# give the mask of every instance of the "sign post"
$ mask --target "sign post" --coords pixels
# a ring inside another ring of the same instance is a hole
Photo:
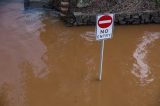
[[[113,28],[114,22],[114,14],[105,14],[103,15],[97,15],[97,19],[96,23],[97,21],[96,28],[96,40],[100,41],[100,59],[99,74],[99,80],[102,80],[102,76],[103,64],[103,60],[104,44],[104,40],[107,39],[111,39],[112,37]]]
[[[99,80],[103,79],[102,78],[102,70],[103,66],[102,68],[103,64],[103,58],[104,46],[104,40],[100,41],[100,60],[99,73]]]

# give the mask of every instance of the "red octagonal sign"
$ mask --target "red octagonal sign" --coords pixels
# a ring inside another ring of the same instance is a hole
[[[99,18],[98,22],[98,26],[101,28],[108,28],[112,23],[112,17],[110,16],[101,16],[103,17]]]

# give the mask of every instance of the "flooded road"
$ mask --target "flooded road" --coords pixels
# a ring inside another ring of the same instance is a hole
[[[57,18],[46,15],[43,11],[38,10],[24,11],[22,2],[19,1],[9,2],[1,0],[0,3],[0,106],[160,106],[160,56],[159,58],[160,50],[160,25],[145,25],[123,26],[115,26],[114,35],[113,39],[105,41],[103,74],[102,81],[98,81],[99,55],[99,43],[95,39],[95,26],[71,27],[65,27],[61,21]]]

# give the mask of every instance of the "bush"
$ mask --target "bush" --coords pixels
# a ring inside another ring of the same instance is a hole
[[[156,3],[160,4],[160,0],[156,0]]]

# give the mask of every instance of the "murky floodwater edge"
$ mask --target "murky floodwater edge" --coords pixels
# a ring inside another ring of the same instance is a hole
[[[65,27],[61,21],[57,18],[48,16],[42,11],[36,10],[24,11],[22,3],[18,1],[16,2],[0,2],[1,7],[0,8],[0,70],[0,106],[62,106],[66,105],[69,106],[107,106],[105,105],[112,106],[156,106],[160,105],[160,92],[159,94],[160,85],[159,78],[160,60],[159,56],[160,52],[160,25],[156,24],[152,25],[116,26],[115,27],[113,38],[114,39],[105,41],[103,80],[98,82],[99,52],[99,42],[95,41],[95,26],[69,27]]]

